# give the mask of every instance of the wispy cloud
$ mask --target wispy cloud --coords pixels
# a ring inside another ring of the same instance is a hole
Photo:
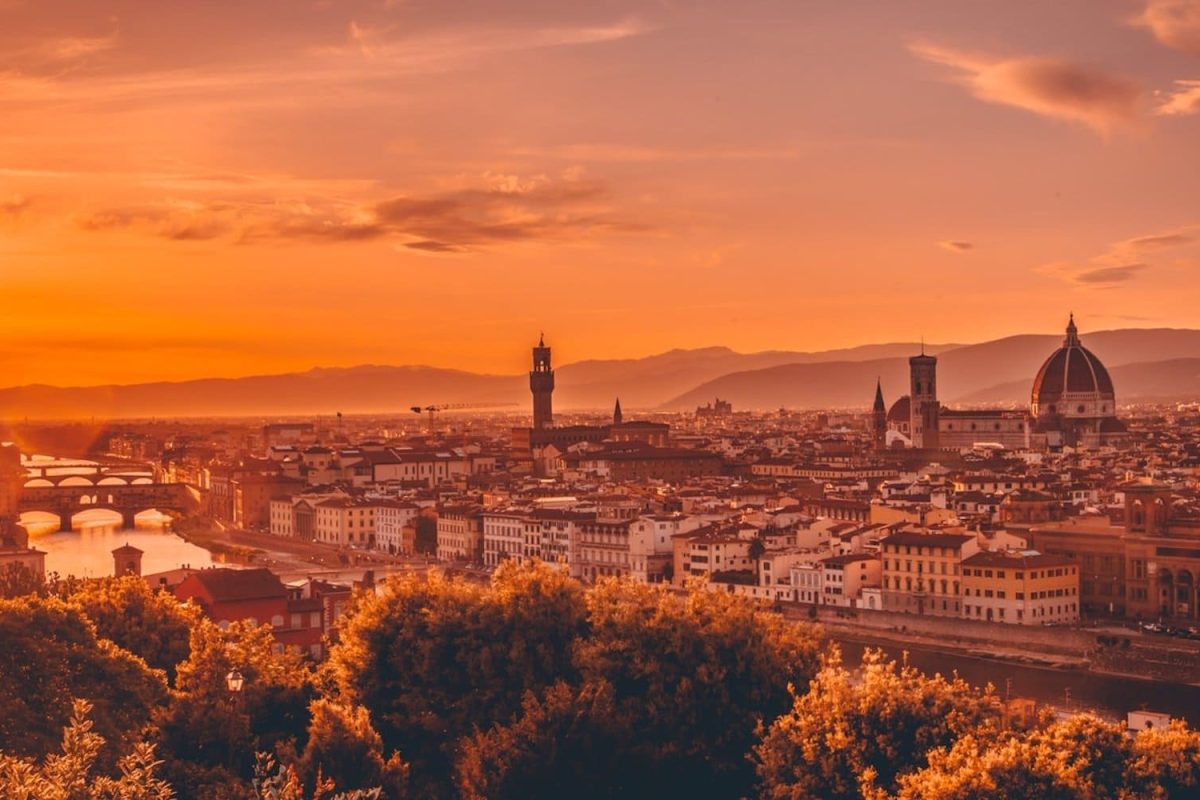
[[[73,61],[88,57],[114,48],[117,43],[117,36],[115,32],[106,36],[96,37],[61,37],[44,40],[34,47],[32,51],[47,59],[55,61]]]
[[[949,251],[959,253],[965,253],[974,249],[974,245],[972,242],[959,240],[945,240],[938,242],[938,246]]]
[[[1149,264],[1141,263],[1134,263],[1122,265],[1092,269],[1077,273],[1073,276],[1073,280],[1078,283],[1094,285],[1109,285],[1130,281],[1140,273],[1149,268]]]
[[[1195,241],[1195,234],[1196,226],[1189,226],[1161,233],[1139,236],[1116,243],[1112,248],[1117,251],[1127,250],[1156,250],[1185,244]]]
[[[604,25],[569,27],[484,28],[397,36],[392,29],[351,22],[344,43],[311,47],[296,53],[288,69],[279,69],[276,62],[244,63],[235,66],[197,67],[104,73],[64,73],[50,65],[31,70],[26,63],[19,68],[9,59],[0,63],[0,104],[57,103],[103,104],[113,102],[186,102],[200,97],[217,98],[227,105],[239,96],[253,95],[259,103],[272,100],[262,92],[285,87],[291,104],[306,90],[325,92],[332,85],[364,92],[373,81],[391,81],[401,76],[439,73],[478,65],[488,57],[528,50],[601,44],[647,34],[655,28],[632,17]],[[36,46],[43,55],[75,53],[77,57],[113,46],[114,38],[49,40]]]
[[[1133,21],[1149,29],[1161,43],[1174,49],[1200,55],[1200,0],[1147,0],[1143,13]]]
[[[1062,261],[1043,265],[1038,271],[1057,276],[1071,283],[1101,287],[1114,285],[1132,280],[1153,267],[1147,260],[1155,253],[1168,253],[1194,246],[1200,231],[1200,224],[1184,226],[1116,241],[1110,244],[1104,252],[1082,262]]]
[[[1177,80],[1175,89],[1159,94],[1163,98],[1154,110],[1156,114],[1168,116],[1179,116],[1200,113],[1200,80]]]
[[[169,200],[139,205],[95,210],[78,218],[78,226],[89,231],[136,229],[179,242],[224,239],[244,243],[265,240],[313,240],[347,242],[392,238],[402,247],[430,253],[451,253],[509,243],[573,241],[611,233],[637,233],[651,230],[651,225],[624,219],[613,210],[609,189],[603,183],[572,175],[554,179],[543,175],[528,178],[488,173],[473,185],[439,193],[400,195],[369,202],[350,202],[327,198],[313,198],[292,202],[225,201],[215,202]]]
[[[957,79],[979,100],[1020,108],[1044,116],[1082,123],[1102,133],[1136,121],[1142,90],[1135,82],[1122,77],[1111,75],[1099,69],[1059,59],[1038,57],[999,58],[965,52],[927,43],[915,43],[909,47],[917,57],[957,70]]]

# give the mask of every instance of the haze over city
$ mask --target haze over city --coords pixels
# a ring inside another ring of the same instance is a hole
[[[505,374],[522,370],[526,342],[545,328],[568,360],[643,356],[676,347],[727,346],[741,351],[825,349],[888,341],[977,342],[1017,333],[1056,333],[1070,309],[1087,329],[1197,326],[1200,186],[1200,17],[1192,4],[1175,0],[1034,3],[652,2],[397,2],[43,3],[6,0],[0,6],[0,248],[6,309],[0,331],[6,384],[82,385],[258,374],[365,363],[423,364]]]

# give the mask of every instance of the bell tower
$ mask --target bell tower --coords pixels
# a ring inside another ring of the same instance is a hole
[[[531,391],[533,398],[533,429],[549,429],[553,425],[552,396],[554,388],[554,374],[551,364],[551,348],[544,344],[544,334],[540,337],[538,345],[532,349],[533,367],[529,374]]]
[[[910,396],[910,428],[913,446],[922,449],[939,449],[939,427],[940,407],[936,391],[936,373],[937,357],[925,354],[922,347],[922,354],[909,358],[911,387]]]

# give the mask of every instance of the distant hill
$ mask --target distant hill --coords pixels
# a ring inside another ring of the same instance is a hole
[[[513,412],[530,407],[526,375],[491,375],[423,366],[370,366],[321,368],[300,373],[100,387],[58,387],[35,385],[0,389],[0,416],[10,418],[111,418],[191,416],[295,415],[387,412],[408,413],[413,404],[513,404]],[[744,355],[723,347],[671,351],[643,358],[583,361],[556,368],[555,409],[609,409],[618,395],[627,411],[650,407],[686,411],[720,396],[742,409],[862,407],[872,400],[876,377],[881,378],[888,403],[908,391],[907,357],[920,349],[918,343],[891,343],[820,352],[771,351]],[[927,345],[925,351],[939,355],[939,394],[947,403],[1024,403],[1036,370],[1061,341],[1061,336],[1021,335],[973,345]],[[1165,399],[1197,397],[1192,361],[1200,359],[1200,330],[1113,330],[1083,335],[1084,343],[1111,368],[1120,400],[1142,397]]]
[[[766,369],[739,371],[708,381],[664,404],[665,409],[690,409],[717,395],[730,400],[736,408],[754,409],[844,407],[862,407],[872,400],[876,377],[881,378],[887,403],[908,392],[908,358],[890,358],[865,361],[782,365]],[[974,345],[958,347],[938,355],[939,396],[947,403],[994,402],[1027,402],[1032,381],[1043,361],[1061,344],[1062,336],[1020,335]],[[1167,329],[1099,331],[1082,335],[1084,345],[1093,351],[1112,371],[1119,402],[1141,392],[1137,386],[1153,384],[1158,397],[1166,399],[1195,397],[1192,385],[1177,366],[1152,366],[1178,359],[1200,358],[1200,331]],[[1146,367],[1141,371],[1130,371],[1123,381],[1115,368],[1136,363]]]
[[[319,368],[299,373],[234,378],[87,387],[59,387],[36,385],[0,389],[0,416],[46,418],[116,418],[166,416],[294,415],[399,411],[406,414],[414,404],[514,404],[514,411],[529,408],[528,378],[524,375],[488,375],[424,366],[388,366],[368,365],[346,368]],[[878,353],[895,354],[912,350],[914,344],[896,343],[813,353],[778,352],[743,354],[721,347],[673,351],[644,358],[577,362],[556,369],[555,407],[608,409],[619,395],[625,408],[651,407],[702,382],[737,369],[836,358],[852,359]],[[937,345],[939,352],[955,345]]]
[[[1185,358],[1143,363],[1126,364],[1109,368],[1119,402],[1140,401],[1168,401],[1200,399],[1200,358]],[[1030,399],[1031,382],[1027,380],[997,385],[968,395],[959,400],[964,404],[991,404],[1028,403]]]
[[[529,396],[523,377],[485,375],[427,367],[362,366],[349,368],[314,369],[303,373],[112,386],[62,388],[38,385],[0,389],[0,414],[9,417],[47,418],[257,415],[294,415],[394,411],[407,413],[415,403],[489,403],[522,402]]]
[[[889,343],[818,352],[770,351],[744,354],[722,347],[670,351],[657,355],[635,359],[589,360],[566,365],[556,369],[555,405],[565,408],[609,408],[619,396],[625,409],[653,407],[698,385],[733,372],[763,369],[781,365],[851,361],[855,362],[902,355],[916,351],[918,343]],[[953,344],[927,345],[928,352],[940,353],[962,346]]]

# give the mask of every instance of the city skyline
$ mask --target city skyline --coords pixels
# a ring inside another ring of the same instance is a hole
[[[1071,309],[1084,329],[1200,326],[1189,298],[1200,289],[1197,206],[1200,9],[1180,0],[1043,4],[737,4],[475,4],[452,15],[430,3],[108,4],[56,5],[2,2],[0,252],[7,303],[0,362],[14,383],[100,384],[273,373],[365,363],[425,364],[510,374],[523,369],[521,342],[545,328],[568,361],[642,356],[671,349],[723,345],[740,352],[829,349],[883,341],[976,342],[1019,333],[1055,333]]]

